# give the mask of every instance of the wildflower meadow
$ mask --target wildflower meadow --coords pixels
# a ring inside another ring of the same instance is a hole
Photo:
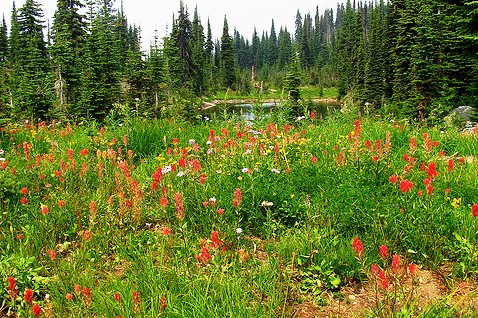
[[[456,315],[473,318],[477,313],[478,235],[478,128],[463,132],[451,127],[425,127],[377,118],[337,114],[324,121],[311,113],[300,120],[287,121],[275,116],[252,123],[230,119],[191,123],[172,119],[152,121],[136,118],[120,123],[37,123],[9,124],[0,130],[0,316],[13,317],[310,317],[326,311],[330,317],[374,316],[383,317],[452,317]],[[432,300],[424,300],[420,297],[426,274],[440,277],[442,292]]]

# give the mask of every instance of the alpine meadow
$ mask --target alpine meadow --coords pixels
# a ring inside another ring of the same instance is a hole
[[[140,27],[129,23],[123,4],[110,0],[57,0],[54,17],[46,17],[41,1],[27,0],[18,8],[13,0],[8,26],[4,14],[0,29],[0,317],[296,317],[478,317],[478,0],[400,0],[340,3],[334,8],[313,7],[314,13],[291,12],[296,28],[289,30],[264,12],[264,18],[271,21],[270,28],[244,35],[223,16],[222,34],[213,34],[210,20],[202,20],[197,6],[192,10],[178,0],[177,11],[172,13],[167,34],[143,44]]]

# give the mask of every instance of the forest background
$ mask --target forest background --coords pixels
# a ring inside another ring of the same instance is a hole
[[[46,30],[41,3],[33,0],[27,0],[21,8],[12,7],[10,26],[4,20],[0,25],[0,122],[24,118],[55,118],[74,121],[86,118],[102,120],[121,108],[130,107],[145,117],[164,117],[175,115],[192,118],[204,99],[228,90],[244,95],[260,94],[260,90],[274,89],[288,93],[303,85],[318,87],[319,96],[328,87],[338,87],[338,98],[347,103],[410,118],[442,118],[457,106],[478,104],[478,1],[440,1],[396,0],[388,2],[348,2],[314,15],[297,12],[294,30],[276,26],[273,19],[270,31],[245,36],[229,26],[226,16],[221,37],[212,34],[210,23],[202,21],[197,9],[191,14],[182,2],[174,15],[170,33],[163,38],[156,37],[147,51],[141,47],[140,28],[129,24],[125,11],[115,9],[113,0],[92,1],[58,0],[52,24]]]

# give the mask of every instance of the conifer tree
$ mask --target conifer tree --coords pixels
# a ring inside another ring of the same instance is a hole
[[[18,43],[21,50],[14,53],[15,58],[14,65],[14,80],[18,85],[13,92],[13,102],[14,110],[17,114],[33,118],[46,118],[52,102],[52,94],[53,86],[49,71],[49,63],[47,53],[46,43],[43,37],[43,11],[40,4],[33,0],[26,0],[25,4],[19,9],[18,18]]]
[[[55,86],[57,98],[60,107],[66,112],[70,111],[65,106],[69,104],[74,104],[80,101],[80,82],[82,49],[84,44],[86,34],[84,18],[78,11],[84,6],[79,0],[57,0],[57,8],[55,14],[51,32],[52,44],[49,50],[53,64],[55,76]]]
[[[205,49],[206,45],[205,41],[204,30],[196,6],[192,23],[191,35],[192,57],[194,68],[195,69],[193,81],[193,91],[197,96],[201,96],[205,89],[205,79],[206,71],[205,73],[206,63],[206,54]]]
[[[279,33],[279,39],[278,37],[279,42],[278,61],[277,61],[279,69],[283,69],[287,67],[291,62],[292,60],[292,56],[293,52],[291,36],[290,35],[286,28],[282,29],[281,27],[281,31]]]
[[[235,61],[233,45],[232,37],[229,34],[229,30],[227,20],[226,16],[224,19],[223,32],[221,39],[221,53],[220,57],[221,65],[221,71],[224,87],[232,87],[235,82],[236,78],[235,73],[235,65],[234,61]]]
[[[278,44],[277,37],[275,29],[274,20],[272,20],[271,30],[268,43],[268,48],[267,52],[268,52],[267,62],[269,66],[273,66],[277,63],[278,53]]]

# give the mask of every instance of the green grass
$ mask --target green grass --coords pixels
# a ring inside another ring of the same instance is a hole
[[[103,129],[95,123],[67,127],[9,126],[0,131],[4,161],[0,162],[1,199],[0,238],[0,316],[32,316],[31,305],[22,297],[25,289],[33,289],[34,302],[42,307],[43,315],[54,317],[117,316],[170,317],[290,317],[301,302],[326,303],[326,293],[340,293],[341,288],[357,282],[375,282],[369,267],[376,263],[391,283],[390,289],[377,288],[377,306],[369,309],[372,316],[445,315],[452,311],[440,302],[429,304],[422,313],[412,301],[395,313],[397,282],[411,277],[392,269],[392,254],[401,257],[400,272],[405,273],[409,264],[436,271],[446,265],[450,270],[449,279],[476,282],[478,267],[476,263],[478,219],[471,216],[472,206],[478,202],[477,179],[476,136],[460,134],[457,130],[420,127],[368,117],[360,118],[360,128],[352,115],[338,113],[324,121],[308,118],[290,124],[282,117],[271,116],[270,120],[247,125],[232,119],[194,124],[173,120],[152,121],[133,119],[121,126],[111,125]],[[414,182],[411,190],[403,194],[399,185],[404,179]],[[355,237],[364,244],[359,258],[351,244]],[[380,245],[386,245],[390,253],[383,260],[378,253]],[[16,286],[9,291],[8,277],[15,278]],[[410,149],[410,138],[416,139],[417,149]],[[425,185],[426,178],[431,178],[432,190]],[[392,174],[399,178],[396,184],[390,182]],[[323,96],[331,96],[336,92],[326,90]],[[48,212],[42,215],[42,206],[48,206]],[[91,297],[83,288],[91,288]],[[435,164],[436,174],[429,169]]]

